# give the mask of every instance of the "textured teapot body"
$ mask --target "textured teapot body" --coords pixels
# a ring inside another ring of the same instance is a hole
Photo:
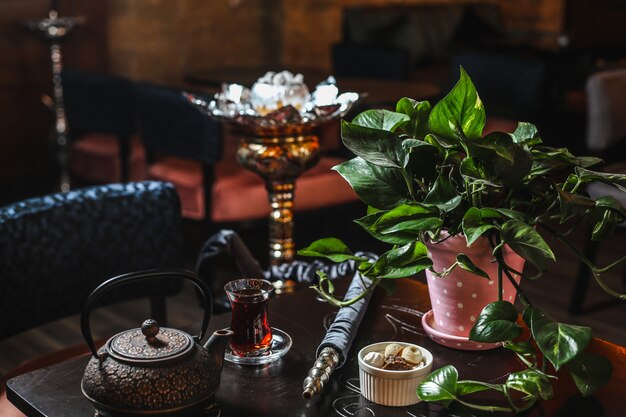
[[[199,414],[202,409],[211,405],[219,385],[225,351],[232,333],[229,329],[215,331],[204,346],[198,342],[203,339],[210,317],[211,305],[208,288],[196,275],[188,271],[170,270],[160,270],[131,273],[112,278],[98,287],[87,300],[81,319],[82,332],[93,355],[86,368],[81,383],[82,392],[95,407],[99,415],[120,417],[148,415],[171,416],[187,416]],[[92,308],[104,293],[114,287],[140,279],[172,276],[191,280],[201,292],[205,302],[205,312],[199,336],[192,336],[180,330],[169,328],[161,328],[155,320],[145,320],[141,327],[122,332],[109,339],[105,345],[97,351],[90,331],[89,318]]]
[[[219,387],[221,364],[217,364],[203,347],[196,345],[183,359],[168,361],[167,363],[142,366],[124,363],[107,354],[105,346],[99,350],[99,355],[103,355],[103,360],[92,357],[87,366],[82,380],[81,387],[84,394],[94,405],[102,415],[137,415],[148,414],[171,415],[188,414],[194,410],[198,410],[208,405]]]

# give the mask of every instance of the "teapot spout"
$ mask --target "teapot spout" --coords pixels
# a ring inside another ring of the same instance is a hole
[[[226,348],[228,344],[233,333],[233,331],[229,329],[220,329],[222,330],[217,330],[213,333],[205,344],[204,347],[207,351],[215,364],[217,368],[221,372],[223,365],[225,353]]]

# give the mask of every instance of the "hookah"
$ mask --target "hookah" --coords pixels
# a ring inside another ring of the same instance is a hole
[[[84,22],[84,17],[58,17],[58,1],[52,0],[48,17],[38,20],[27,21],[26,26],[30,31],[39,35],[49,43],[53,88],[53,96],[51,104],[55,117],[54,129],[55,135],[57,158],[60,169],[59,187],[62,192],[70,191],[70,179],[68,163],[68,135],[63,96],[62,74],[62,52],[61,43],[72,30],[76,26]]]

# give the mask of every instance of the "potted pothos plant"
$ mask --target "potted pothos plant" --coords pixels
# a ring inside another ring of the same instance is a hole
[[[479,410],[520,412],[532,406],[537,400],[551,398],[554,372],[566,367],[582,394],[588,395],[608,381],[612,367],[607,359],[584,351],[592,338],[591,329],[557,322],[533,305],[520,289],[519,279],[524,275],[540,276],[556,258],[543,236],[547,234],[571,249],[591,270],[598,284],[609,293],[622,299],[626,297],[606,286],[601,274],[624,260],[626,256],[602,269],[587,259],[567,240],[568,228],[574,228],[586,219],[591,225],[591,239],[597,241],[607,237],[618,224],[626,220],[626,209],[613,197],[590,198],[585,192],[585,184],[598,180],[626,192],[626,176],[595,171],[589,168],[602,161],[593,157],[575,157],[567,149],[544,146],[536,126],[521,122],[513,133],[495,132],[482,136],[486,117],[484,107],[470,78],[461,67],[459,81],[449,93],[433,107],[429,102],[403,98],[397,103],[396,110],[368,110],[358,115],[350,122],[342,121],[342,141],[357,156],[335,167],[368,207],[366,215],[355,221],[376,239],[392,246],[375,260],[358,257],[338,238],[321,239],[300,250],[299,255],[324,257],[334,262],[355,261],[361,274],[371,279],[372,284],[359,296],[348,301],[334,297],[332,284],[322,272],[314,288],[322,298],[337,306],[348,306],[378,286],[387,287],[395,278],[410,277],[425,270],[433,307],[431,321],[422,321],[432,339],[439,343],[462,340],[464,349],[480,349],[501,345],[519,357],[526,369],[510,374],[503,384],[459,380],[455,367],[445,366],[432,373],[420,386],[417,393],[423,401],[440,401],[446,406],[454,401]],[[471,403],[464,395],[492,389],[504,396],[506,407]],[[523,332],[514,302],[517,296],[523,306],[522,319],[531,337],[519,340]]]

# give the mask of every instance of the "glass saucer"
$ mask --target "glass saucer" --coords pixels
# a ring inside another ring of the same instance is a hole
[[[226,348],[225,359],[230,362],[242,365],[259,365],[273,362],[281,358],[288,352],[292,345],[292,339],[287,333],[277,328],[272,327],[272,341],[270,349],[264,355],[251,357],[245,357],[234,355],[229,346]]]

